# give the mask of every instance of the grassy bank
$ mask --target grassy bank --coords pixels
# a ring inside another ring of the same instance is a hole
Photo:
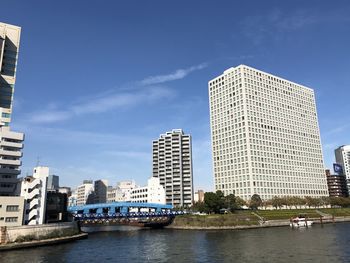
[[[229,226],[231,227],[245,225],[247,226],[252,225],[259,225],[259,219],[255,216],[249,211],[240,211],[235,213],[220,215],[222,214],[204,215],[191,215],[177,216],[173,222],[172,226],[177,227],[220,227]]]
[[[330,208],[328,209],[302,209],[270,210],[242,210],[227,214],[196,215],[191,215],[177,216],[174,221],[172,225],[174,227],[181,227],[185,228],[198,227],[206,228],[215,227],[226,227],[249,226],[259,225],[259,217],[253,214],[253,212],[266,220],[270,221],[279,220],[288,220],[292,217],[298,216],[299,214],[303,214],[310,218],[320,218],[320,212],[327,217],[339,217],[350,216],[350,208]]]

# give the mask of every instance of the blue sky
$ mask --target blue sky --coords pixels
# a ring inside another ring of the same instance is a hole
[[[39,158],[40,164],[49,166],[52,172],[60,176],[60,184],[75,187],[85,179],[108,179],[111,184],[127,179],[135,179],[138,184],[143,185],[151,174],[151,150],[152,140],[157,139],[160,134],[179,127],[193,136],[194,189],[213,190],[207,82],[230,67],[245,64],[313,88],[316,94],[321,135],[326,166],[330,167],[334,158],[334,150],[338,145],[349,144],[350,116],[348,112],[348,103],[350,96],[350,3],[346,1],[74,1],[30,1],[2,0],[0,4],[2,13],[0,21],[21,26],[22,31],[15,97],[12,129],[26,133],[22,174],[31,173]]]

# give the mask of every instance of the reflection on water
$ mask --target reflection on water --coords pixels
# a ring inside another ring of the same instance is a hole
[[[60,245],[6,252],[0,252],[0,262],[115,262],[328,262],[350,262],[350,222],[340,224],[331,224],[323,226],[316,225],[311,228],[304,230],[297,229],[293,230],[287,227],[262,229],[240,230],[200,231],[163,229],[158,230],[142,229],[124,229],[112,232],[90,233],[88,239]]]

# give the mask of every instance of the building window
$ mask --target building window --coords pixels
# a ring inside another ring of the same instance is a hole
[[[18,221],[18,217],[6,217],[5,222],[17,222]]]
[[[15,212],[19,211],[19,206],[17,205],[9,205],[6,207],[6,211],[9,212]]]

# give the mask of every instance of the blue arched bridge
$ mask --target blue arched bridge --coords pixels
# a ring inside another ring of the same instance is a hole
[[[162,227],[171,224],[176,215],[181,215],[185,213],[181,211],[173,211],[173,207],[170,205],[166,205],[151,203],[142,203],[120,202],[114,202],[112,203],[91,204],[82,206],[74,206],[68,207],[68,212],[70,212],[74,218],[75,221],[79,221],[81,226],[115,225],[121,224],[122,225],[131,225],[147,227]]]

